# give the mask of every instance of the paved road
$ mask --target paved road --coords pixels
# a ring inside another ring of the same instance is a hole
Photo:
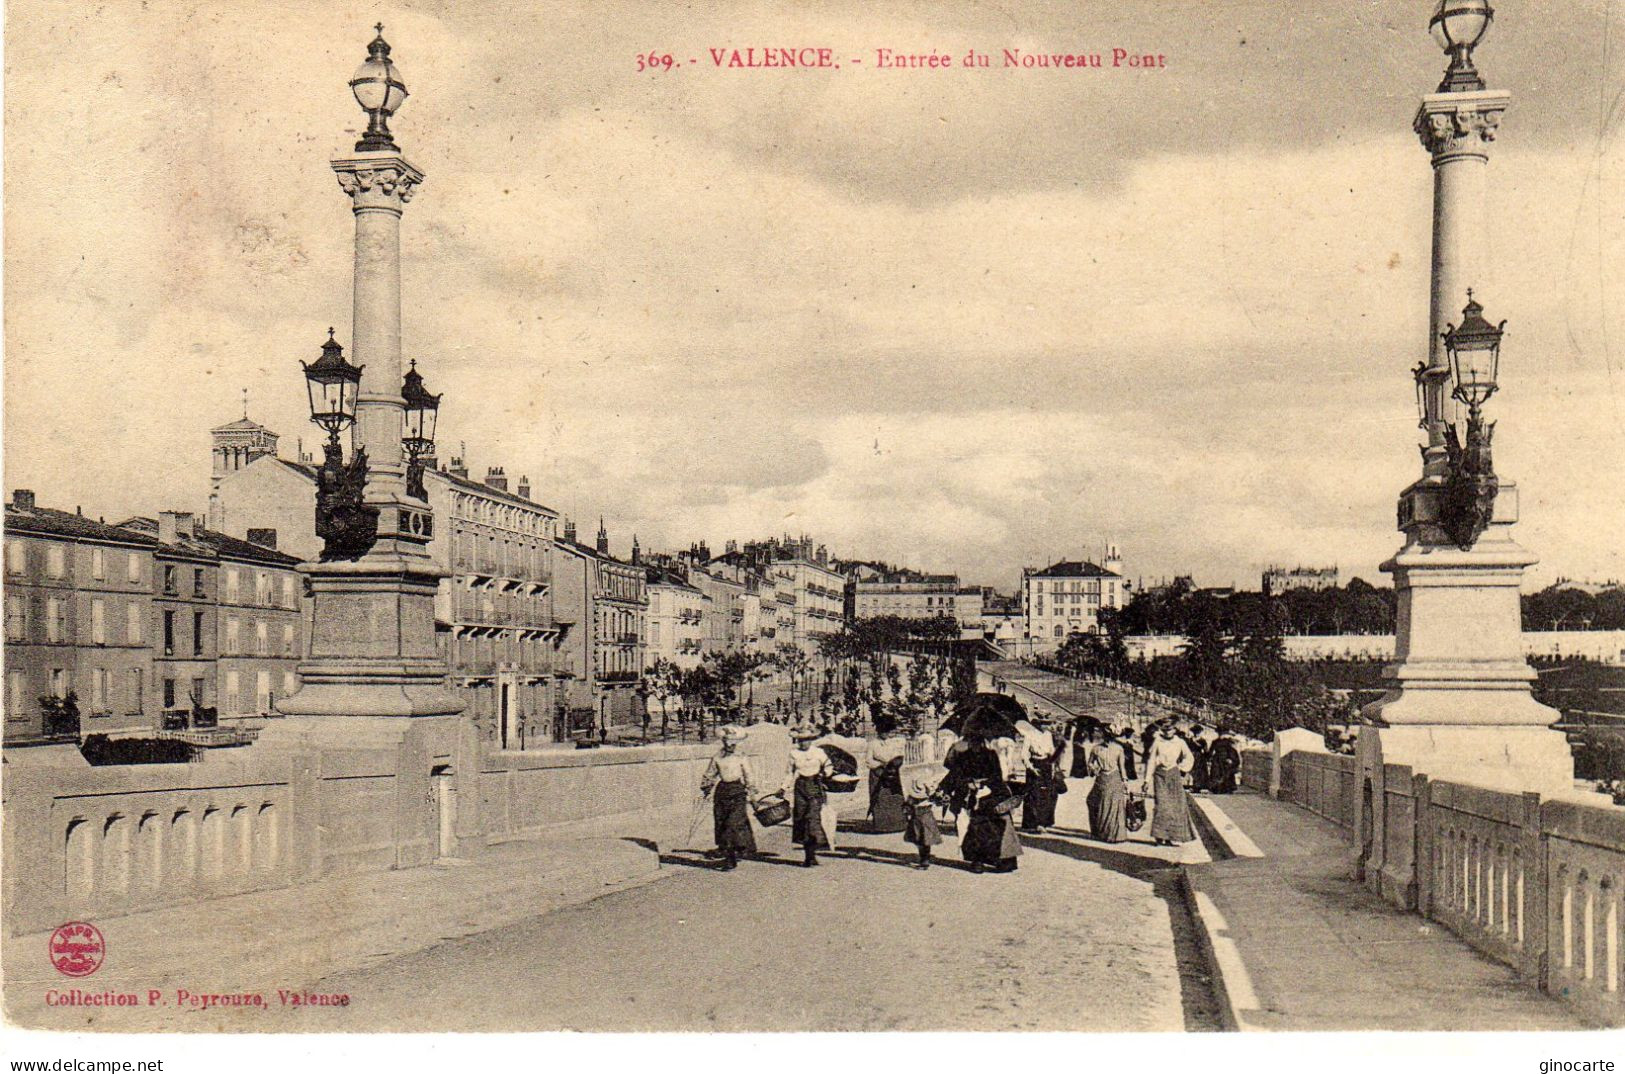
[[[315,990],[348,992],[350,1009],[274,1015],[276,1028],[434,1030],[1157,1030],[1214,1028],[1213,1001],[1194,954],[1189,925],[1173,885],[1172,857],[1205,860],[1200,844],[1171,851],[1140,843],[1108,849],[1082,835],[1083,786],[1075,781],[1052,834],[1028,837],[1018,874],[975,875],[947,860],[922,873],[907,867],[913,850],[897,835],[842,834],[843,851],[816,870],[800,869],[779,827],[763,843],[778,856],[720,873],[693,851],[667,855],[675,877],[325,981]],[[938,851],[956,854],[952,839]]]

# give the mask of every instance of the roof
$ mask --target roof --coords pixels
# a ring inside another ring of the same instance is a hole
[[[647,584],[681,589],[697,593],[702,592],[689,583],[681,576],[675,572],[661,567],[647,567]]]
[[[214,428],[210,432],[245,431],[255,430],[269,432],[266,427],[245,417]]]
[[[171,551],[189,555],[210,555],[225,560],[253,562],[282,567],[293,567],[301,562],[300,558],[195,525],[190,542],[172,545],[154,541],[159,551]],[[128,532],[143,534],[154,539],[158,531],[158,523],[150,518],[138,517],[123,522],[120,528]]]
[[[150,548],[157,543],[153,538],[74,513],[48,508],[19,509],[8,503],[5,507],[4,523],[6,532],[28,533],[77,540],[87,540]]]
[[[1067,561],[1063,560],[1041,570],[1029,572],[1032,577],[1096,577],[1117,578],[1122,576],[1115,572],[1107,570],[1092,562],[1086,561]]]
[[[511,492],[497,489],[487,484],[437,469],[424,472],[426,481],[436,478],[443,479],[450,485],[522,506],[542,511],[556,518],[559,512],[538,502],[521,497]],[[308,464],[294,462],[278,457],[276,461],[311,481],[316,481],[316,468]]]

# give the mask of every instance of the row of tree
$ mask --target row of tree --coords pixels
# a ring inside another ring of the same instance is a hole
[[[1189,634],[1197,617],[1215,618],[1229,634],[1243,634],[1258,616],[1265,613],[1278,620],[1283,633],[1303,635],[1393,634],[1396,616],[1395,591],[1390,587],[1376,587],[1357,577],[1341,587],[1290,590],[1274,596],[1248,591],[1217,593],[1199,590],[1184,576],[1167,586],[1136,593],[1122,609],[1102,609],[1101,622],[1110,629],[1109,619],[1116,619],[1116,629],[1128,635]],[[1524,631],[1625,629],[1625,588],[1616,587],[1594,594],[1578,589],[1555,585],[1521,598]]]
[[[1284,598],[1263,598],[1246,604],[1225,606],[1214,594],[1190,593],[1184,627],[1185,642],[1178,656],[1128,659],[1123,618],[1104,616],[1109,632],[1102,635],[1075,634],[1067,638],[1052,660],[1057,669],[1073,673],[1103,675],[1213,708],[1216,723],[1250,737],[1267,740],[1278,730],[1299,725],[1323,732],[1330,726],[1353,721],[1358,707],[1352,694],[1329,690],[1314,663],[1287,661],[1282,640],[1289,617]]]

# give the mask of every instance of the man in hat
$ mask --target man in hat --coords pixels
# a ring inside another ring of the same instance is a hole
[[[756,792],[757,784],[749,758],[741,751],[747,737],[743,729],[729,725],[723,729],[721,752],[712,759],[702,779],[702,793],[713,794],[714,833],[717,849],[723,860],[723,870],[735,869],[740,858],[753,856],[757,850],[748,814],[748,804]]]
[[[789,753],[789,779],[792,783],[792,841],[804,849],[804,867],[817,867],[817,849],[832,847],[832,841],[826,829],[825,807],[828,801],[823,779],[835,771],[828,754],[813,743],[820,733],[810,725],[801,724],[791,730],[793,745]]]

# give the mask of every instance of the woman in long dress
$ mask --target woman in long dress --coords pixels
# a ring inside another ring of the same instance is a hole
[[[1044,753],[1040,748],[1029,748],[1026,766],[1026,782],[1022,812],[1021,831],[1037,833],[1054,826],[1058,795],[1055,782],[1059,778],[1058,757],[1053,737],[1046,734],[1050,741],[1049,753]]]
[[[792,841],[804,849],[804,867],[817,867],[817,849],[832,847],[832,841],[826,819],[827,794],[823,782],[823,778],[835,772],[828,754],[812,742],[819,736],[817,730],[803,727],[791,732],[795,744],[789,752],[789,777],[792,781]]]
[[[1155,844],[1169,846],[1191,841],[1196,838],[1189,812],[1187,794],[1184,784],[1186,774],[1194,767],[1195,759],[1190,747],[1176,735],[1172,721],[1166,721],[1159,725],[1146,758],[1146,779],[1154,795],[1154,808],[1150,833]]]
[[[1089,762],[1094,781],[1091,791],[1090,815],[1091,833],[1095,838],[1110,843],[1119,843],[1126,839],[1127,774],[1125,754],[1122,745],[1107,735],[1091,754]]]
[[[1230,738],[1221,734],[1209,749],[1209,788],[1211,792],[1221,794],[1233,793],[1236,789],[1240,762],[1239,754]]]
[[[891,733],[892,728],[888,727],[881,732],[885,737],[870,742],[868,763],[869,771],[869,817],[870,831],[874,833],[893,833],[903,831],[905,826],[905,813],[904,796],[900,775],[908,740]]]
[[[756,855],[757,848],[748,813],[748,805],[756,789],[756,782],[749,758],[739,751],[747,736],[741,729],[729,727],[724,730],[721,753],[712,759],[702,779],[702,792],[713,795],[714,830],[716,846],[723,860],[723,870],[735,869],[740,858]]]
[[[998,755],[977,735],[966,735],[962,742],[965,747],[949,759],[947,776],[943,785],[950,798],[950,808],[967,816],[965,832],[961,839],[961,854],[975,873],[990,868],[997,872],[1014,872],[1021,850],[1011,812],[1011,790],[1003,775]]]

